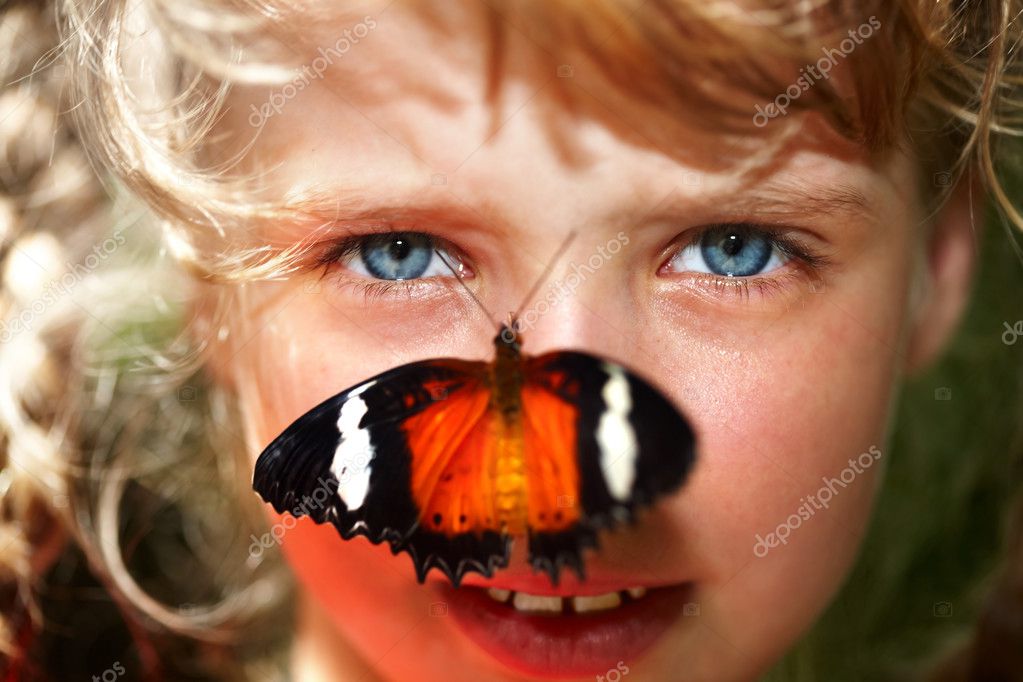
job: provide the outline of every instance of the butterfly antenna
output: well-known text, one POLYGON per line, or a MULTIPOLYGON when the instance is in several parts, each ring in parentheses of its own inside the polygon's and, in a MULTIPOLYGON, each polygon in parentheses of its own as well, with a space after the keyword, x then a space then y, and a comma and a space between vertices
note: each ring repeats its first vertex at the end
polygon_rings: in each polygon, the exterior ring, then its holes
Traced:
POLYGON ((440 250, 434 248, 434 252, 451 271, 455 278, 462 286, 472 299, 487 316, 495 326, 496 328, 500 329, 501 325, 494 316, 479 299, 469 287, 464 282, 458 270, 454 266, 443 254, 440 250))
POLYGON ((577 232, 571 231, 548 263, 544 270, 529 291, 522 301, 520 305, 512 315, 512 320, 517 320, 525 307, 533 298, 537 293, 542 285, 545 283, 554 267, 563 255, 576 236, 577 232))

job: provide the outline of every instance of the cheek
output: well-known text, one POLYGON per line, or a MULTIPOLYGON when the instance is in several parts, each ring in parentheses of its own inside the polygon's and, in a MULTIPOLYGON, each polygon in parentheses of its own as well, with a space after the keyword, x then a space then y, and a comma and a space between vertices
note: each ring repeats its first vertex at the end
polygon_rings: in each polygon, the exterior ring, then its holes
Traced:
MULTIPOLYGON (((326 299, 322 288, 268 287, 260 291, 258 300, 240 301, 235 313, 234 331, 243 342, 231 360, 245 426, 251 465, 266 444, 314 405, 379 370, 394 364, 392 347, 373 330, 350 323, 340 332, 345 320, 324 310, 326 299)), ((374 546, 362 539, 344 542, 332 526, 315 524, 308 519, 276 514, 268 507, 270 540, 262 544, 279 545, 300 583, 325 607, 340 628, 347 623, 359 623, 359 632, 350 634, 378 643, 392 636, 405 620, 392 609, 379 609, 379 593, 402 595, 394 608, 416 611, 422 592, 408 589, 416 583, 407 562, 396 561, 385 546, 374 546)))
MULTIPOLYGON (((246 315, 248 308, 240 305, 232 332, 245 342, 233 355, 233 377, 246 430, 251 465, 266 444, 313 405, 366 378, 391 367, 422 358, 454 354, 467 355, 481 352, 471 346, 479 337, 471 324, 443 325, 428 344, 424 334, 411 333, 405 340, 371 319, 359 320, 332 309, 323 297, 303 291, 268 297, 274 303, 258 305, 258 314, 246 315), (457 335, 469 328, 465 342, 457 335)), ((386 544, 372 545, 362 537, 345 542, 331 525, 317 525, 308 519, 276 514, 267 506, 269 530, 261 539, 264 551, 276 551, 278 545, 303 591, 321 607, 344 638, 336 643, 363 652, 390 652, 378 665, 393 671, 396 679, 463 681, 458 676, 428 677, 426 670, 449 670, 451 651, 446 643, 451 636, 444 619, 434 616, 437 594, 417 583, 410 559, 405 555, 393 556, 386 544)))
MULTIPOLYGON (((332 526, 319 526, 307 519, 300 519, 282 536, 280 546, 299 582, 331 615, 335 625, 354 641, 370 645, 385 641, 396 641, 407 629, 406 623, 413 622, 429 612, 429 594, 417 585, 408 561, 397 561, 385 546, 371 544, 360 538, 348 542, 341 540, 332 526), (387 595, 387 608, 381 608, 381 595, 387 595)), ((282 517, 274 515, 274 525, 285 521, 282 517)))
POLYGON ((676 378, 676 389, 696 422, 701 457, 689 488, 673 503, 684 522, 683 535, 700 561, 707 615, 718 620, 723 636, 756 658, 769 659, 775 650, 799 635, 831 597, 851 565, 865 528, 884 459, 884 439, 895 386, 903 333, 903 306, 898 299, 876 306, 873 294, 860 297, 818 299, 747 336, 713 343, 691 338, 676 378), (750 618, 750 613, 765 614, 772 626, 765 630, 763 620, 750 618), (770 546, 757 548, 761 538, 770 546))
MULTIPOLYGON (((330 624, 342 637, 331 637, 331 646, 378 669, 388 671, 390 679, 418 679, 424 682, 467 682, 466 678, 448 673, 439 677, 435 671, 450 671, 452 651, 445 644, 451 637, 446 621, 446 607, 436 594, 417 583, 409 561, 403 556, 396 559, 384 545, 373 546, 362 538, 343 542, 331 526, 319 526, 306 519, 300 519, 281 536, 280 547, 306 598, 316 602, 316 610, 326 614, 330 624)), ((284 523, 284 517, 272 515, 273 526, 284 523)))
POLYGON ((260 450, 295 419, 319 402, 377 373, 416 360, 442 356, 485 357, 491 352, 487 327, 466 319, 463 308, 443 303, 427 306, 397 323, 393 314, 382 314, 371 302, 344 306, 336 285, 328 277, 321 281, 263 285, 233 309, 232 334, 237 340, 229 361, 242 406, 253 464, 260 450))

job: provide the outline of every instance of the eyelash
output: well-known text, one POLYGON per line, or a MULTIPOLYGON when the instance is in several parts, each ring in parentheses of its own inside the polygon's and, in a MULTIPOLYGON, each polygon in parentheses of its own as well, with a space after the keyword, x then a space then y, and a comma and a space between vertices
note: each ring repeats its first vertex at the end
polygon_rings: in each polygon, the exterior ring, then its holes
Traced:
MULTIPOLYGON (((748 301, 753 293, 763 298, 783 293, 787 287, 802 283, 822 281, 821 273, 832 261, 825 255, 814 251, 798 240, 791 237, 787 229, 747 222, 711 224, 698 229, 681 243, 676 242, 667 252, 667 258, 659 269, 663 269, 681 250, 698 244, 713 230, 724 228, 740 228, 750 230, 769 240, 773 248, 778 248, 789 260, 773 274, 742 277, 729 277, 711 273, 693 272, 674 273, 694 280, 717 296, 729 296, 748 301)), ((406 294, 410 299, 430 278, 401 280, 369 279, 359 276, 347 276, 339 274, 338 285, 349 288, 369 299, 406 294)), ((331 243, 316 259, 316 266, 323 269, 323 277, 328 274, 332 266, 358 255, 370 239, 386 233, 371 233, 345 237, 331 243)), ((429 237, 435 247, 457 249, 429 233, 421 232, 425 236, 429 237)))
POLYGON ((361 295, 368 300, 404 293, 408 298, 412 298, 416 285, 414 284, 415 280, 346 280, 340 284, 361 295))
POLYGON ((785 293, 786 288, 802 284, 823 282, 822 272, 833 262, 828 256, 813 250, 798 240, 791 237, 789 229, 748 222, 730 223, 716 223, 699 228, 681 243, 677 243, 670 247, 667 258, 659 271, 668 265, 674 257, 684 249, 697 245, 712 231, 723 228, 735 228, 748 229, 769 240, 773 248, 777 248, 789 259, 782 267, 770 274, 744 277, 729 277, 712 273, 692 272, 675 273, 695 281, 704 288, 719 296, 729 296, 747 302, 754 293, 762 298, 785 293))
MULTIPOLYGON (((365 234, 355 235, 340 238, 329 243, 326 248, 317 258, 317 266, 328 266, 339 263, 352 256, 358 255, 361 248, 368 243, 370 239, 377 238, 391 234, 401 234, 406 231, 393 230, 385 232, 374 232, 365 234)), ((434 239, 431 235, 424 233, 424 235, 434 239)))
MULTIPOLYGON (((402 293, 410 299, 422 286, 433 286, 426 281, 433 278, 405 279, 401 280, 371 279, 356 275, 350 276, 338 272, 336 279, 339 287, 348 289, 362 295, 367 301, 385 297, 394 297, 402 293)), ((361 251, 372 239, 391 234, 407 234, 414 231, 406 230, 389 230, 384 232, 375 232, 344 237, 329 243, 316 260, 316 267, 323 270, 321 278, 329 274, 333 266, 344 263, 346 259, 359 256, 361 251)), ((415 232, 429 238, 433 247, 441 250, 448 249, 457 250, 447 242, 426 232, 415 232)))

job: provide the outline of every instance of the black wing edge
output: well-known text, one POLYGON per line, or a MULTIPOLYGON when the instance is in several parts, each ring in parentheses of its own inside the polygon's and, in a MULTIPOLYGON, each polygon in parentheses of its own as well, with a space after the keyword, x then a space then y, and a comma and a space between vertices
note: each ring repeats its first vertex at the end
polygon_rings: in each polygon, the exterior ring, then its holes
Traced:
POLYGON ((488 578, 493 576, 495 571, 508 565, 512 539, 493 531, 486 531, 481 536, 465 533, 451 537, 417 528, 404 542, 391 545, 392 553, 407 552, 412 559, 418 582, 424 583, 430 570, 435 569, 447 577, 454 587, 459 587, 465 575, 471 572, 478 573, 488 578))
POLYGON ((581 581, 586 579, 583 551, 587 549, 594 549, 598 547, 597 533, 595 529, 584 523, 579 523, 564 531, 556 532, 531 532, 528 539, 529 545, 529 561, 534 571, 548 574, 554 587, 559 584, 561 572, 566 568, 575 572, 581 581))
POLYGON ((599 547, 598 532, 627 523, 635 524, 642 509, 652 505, 660 498, 676 492, 684 485, 696 462, 696 438, 690 423, 674 403, 651 384, 626 366, 582 352, 558 351, 533 358, 529 378, 543 386, 545 371, 560 372, 574 378, 575 385, 557 382, 545 388, 578 407, 577 438, 577 463, 580 473, 580 501, 583 516, 578 523, 564 531, 552 533, 535 533, 530 535, 530 561, 535 572, 547 572, 556 586, 561 569, 569 568, 585 580, 583 551, 599 547), (607 408, 602 396, 602 390, 609 377, 604 364, 619 366, 628 381, 632 402, 629 414, 638 443, 635 478, 629 499, 620 501, 611 494, 600 467, 600 447, 596 440, 597 422, 607 408))
POLYGON ((463 534, 451 538, 419 528, 418 512, 410 496, 410 454, 403 435, 394 424, 453 393, 462 384, 454 385, 441 396, 433 395, 421 387, 425 379, 451 380, 477 372, 482 363, 444 358, 406 365, 376 376, 327 399, 297 419, 265 448, 256 461, 252 488, 279 513, 308 516, 317 523, 331 523, 345 541, 361 535, 375 545, 387 541, 394 556, 403 551, 411 557, 418 581, 423 583, 431 569, 437 569, 457 587, 467 573, 476 572, 490 578, 496 569, 507 566, 511 539, 491 531, 479 536, 463 534), (362 507, 350 512, 337 494, 338 482, 330 469, 339 439, 336 423, 339 411, 350 396, 372 381, 377 384, 359 393, 369 408, 359 427, 368 428, 375 453, 390 453, 388 460, 373 458, 369 492, 362 507), (410 393, 417 397, 412 406, 405 406, 401 397, 410 393))

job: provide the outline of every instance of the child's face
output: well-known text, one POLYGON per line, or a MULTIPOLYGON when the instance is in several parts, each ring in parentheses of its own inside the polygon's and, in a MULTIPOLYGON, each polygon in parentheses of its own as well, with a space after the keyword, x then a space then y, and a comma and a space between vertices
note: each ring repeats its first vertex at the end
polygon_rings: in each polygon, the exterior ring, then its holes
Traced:
MULTIPOLYGON (((482 633, 463 615, 465 591, 450 593, 437 572, 420 586, 408 558, 360 539, 344 542, 331 527, 289 522, 281 544, 313 607, 340 636, 332 646, 344 660, 360 660, 389 679, 467 681, 560 675, 592 679, 622 661, 632 679, 749 679, 776 659, 816 617, 847 573, 865 529, 878 477, 884 466, 886 424, 912 331, 911 285, 924 252, 910 163, 895 154, 880 164, 826 131, 814 145, 791 145, 766 177, 741 187, 719 168, 722 140, 659 115, 602 81, 596 66, 580 57, 570 75, 514 27, 502 48, 506 72, 497 111, 486 100, 488 38, 481 15, 467 16, 455 34, 429 27, 401 3, 373 16, 346 53, 269 117, 251 156, 291 190, 324 190, 323 214, 306 225, 276 225, 274 240, 298 238, 331 216, 370 215, 365 224, 339 222, 334 236, 361 235, 380 227, 431 234, 469 270, 468 286, 499 317, 514 309, 571 230, 578 234, 535 299, 526 303, 524 352, 531 354, 572 347, 621 361, 663 389, 695 424, 699 459, 687 487, 643 517, 639 525, 609 533, 587 563, 592 584, 565 577, 562 593, 580 594, 687 583, 691 591, 650 649, 640 656, 644 618, 610 617, 609 639, 578 659, 516 625, 509 634, 482 633), (753 228, 714 231, 687 249, 702 227, 752 223, 753 228), (574 111, 557 98, 570 92, 574 111)), ((445 356, 488 359, 495 330, 442 265, 422 249, 394 266, 379 246, 345 260, 287 281, 249 286, 233 308, 224 372, 240 396, 252 457, 292 420, 326 397, 381 371, 415 360, 445 356), (414 281, 386 282, 402 269, 414 281)), ((466 582, 548 593, 544 580, 532 582, 519 545, 510 568, 487 581, 474 576, 466 582)), ((237 90, 227 125, 244 138, 251 118, 272 91, 237 90)), ((359 20, 326 31, 313 45, 330 46, 359 20)))

